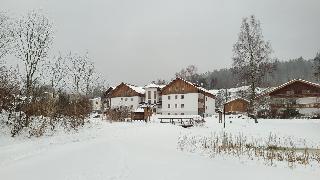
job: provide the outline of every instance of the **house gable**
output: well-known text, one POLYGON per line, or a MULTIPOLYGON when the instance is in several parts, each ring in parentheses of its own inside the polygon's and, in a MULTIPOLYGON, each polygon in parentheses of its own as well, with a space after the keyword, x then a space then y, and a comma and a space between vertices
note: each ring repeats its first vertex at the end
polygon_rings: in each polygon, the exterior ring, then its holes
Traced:
POLYGON ((171 82, 163 88, 161 93, 162 95, 175 94, 179 94, 194 93, 198 93, 198 89, 194 86, 179 78, 177 78, 171 82))
POLYGON ((281 86, 280 86, 269 93, 269 96, 274 97, 319 97, 320 95, 320 85, 306 81, 300 80, 294 80, 292 81, 287 83, 281 86))
POLYGON ((241 98, 236 98, 238 99, 235 99, 225 103, 225 111, 228 112, 247 112, 248 104, 249 106, 249 101, 246 100, 241 98))
POLYGON ((161 93, 162 95, 173 94, 179 94, 196 93, 200 93, 206 96, 210 97, 214 99, 215 97, 215 95, 214 95, 207 90, 197 85, 187 81, 180 78, 176 78, 176 79, 170 82, 169 84, 162 88, 161 93))
POLYGON ((111 98, 118 97, 126 97, 139 96, 143 97, 145 95, 140 93, 139 93, 134 90, 127 85, 128 84, 122 83, 115 88, 115 89, 110 92, 110 96, 111 98))

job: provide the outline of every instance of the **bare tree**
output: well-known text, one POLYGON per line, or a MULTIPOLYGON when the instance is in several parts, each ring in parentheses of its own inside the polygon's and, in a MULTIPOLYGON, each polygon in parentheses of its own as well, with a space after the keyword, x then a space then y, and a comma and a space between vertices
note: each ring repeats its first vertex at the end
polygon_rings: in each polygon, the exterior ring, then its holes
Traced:
POLYGON ((274 69, 274 60, 270 57, 272 52, 271 44, 263 39, 262 30, 260 26, 260 22, 253 15, 248 18, 244 18, 241 25, 239 34, 236 42, 233 47, 233 69, 235 74, 241 79, 247 82, 251 86, 250 93, 250 102, 249 113, 255 114, 255 101, 256 93, 255 91, 256 87, 260 85, 262 79, 266 74, 271 73, 274 69))
POLYGON ((1 59, 10 51, 12 40, 12 35, 10 19, 5 13, 1 12, 0 13, 0 59, 1 59))
POLYGON ((67 72, 67 66, 65 58, 60 54, 59 55, 53 58, 49 63, 47 67, 48 80, 51 87, 54 91, 56 91, 61 92, 66 85, 66 77, 68 73, 67 72))
POLYGON ((71 78, 70 78, 72 83, 71 84, 73 91, 79 94, 83 94, 88 96, 91 95, 94 90, 98 90, 96 88, 103 86, 104 82, 96 71, 94 64, 90 60, 88 56, 88 52, 86 55, 81 55, 69 53, 68 57, 67 58, 70 64, 68 68, 70 73, 71 78))
POLYGON ((190 81, 195 83, 197 83, 193 81, 197 81, 196 80, 195 76, 199 74, 197 74, 198 70, 197 67, 194 65, 190 65, 188 66, 187 67, 180 70, 180 72, 178 72, 174 75, 177 77, 190 81))
POLYGON ((86 70, 88 59, 87 55, 83 56, 77 54, 73 54, 70 52, 67 56, 68 64, 69 62, 68 69, 70 78, 71 86, 72 91, 78 94, 82 94, 82 90, 84 89, 84 73, 86 70))
POLYGON ((15 53, 16 57, 20 59, 24 63, 25 73, 25 81, 26 95, 31 96, 33 83, 37 80, 36 76, 39 71, 39 67, 45 59, 50 48, 51 43, 53 38, 53 28, 51 23, 48 18, 44 15, 40 13, 35 11, 30 11, 26 16, 22 18, 17 20, 14 27, 13 34, 15 42, 15 53))

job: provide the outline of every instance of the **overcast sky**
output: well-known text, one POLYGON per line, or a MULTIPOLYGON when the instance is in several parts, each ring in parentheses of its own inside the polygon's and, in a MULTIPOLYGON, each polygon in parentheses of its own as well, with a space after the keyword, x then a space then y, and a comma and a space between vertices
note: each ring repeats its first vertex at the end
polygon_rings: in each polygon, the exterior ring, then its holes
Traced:
POLYGON ((287 60, 291 58, 303 57, 308 59, 314 57, 317 51, 320 51, 320 0, 314 0, 192 0, 19 0, 0 0, 0 11, 6 11, 14 15, 21 15, 30 9, 43 9, 55 25, 55 37, 51 54, 71 51, 81 53, 88 51, 97 68, 112 86, 121 81, 143 85, 158 78, 171 79, 177 71, 190 64, 198 66, 200 72, 204 72, 231 66, 232 46, 236 40, 242 18, 254 14, 261 21, 264 37, 271 42, 275 56, 282 60, 287 60))

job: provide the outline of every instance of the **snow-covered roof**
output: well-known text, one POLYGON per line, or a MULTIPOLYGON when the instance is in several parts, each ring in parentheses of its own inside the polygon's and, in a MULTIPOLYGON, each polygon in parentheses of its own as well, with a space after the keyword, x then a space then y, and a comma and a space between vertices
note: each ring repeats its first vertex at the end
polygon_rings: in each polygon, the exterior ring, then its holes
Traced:
POLYGON ((160 85, 152 83, 151 83, 147 85, 143 88, 158 88, 162 89, 165 85, 160 85))
POLYGON ((140 94, 145 94, 145 89, 144 91, 143 87, 139 87, 134 85, 126 84, 126 85, 135 91, 140 94))
POLYGON ((245 91, 249 89, 251 87, 249 86, 241 86, 239 87, 234 88, 230 88, 229 87, 228 92, 234 93, 233 92, 245 91))
POLYGON ((217 95, 219 91, 218 89, 210 89, 212 90, 207 90, 212 94, 217 95))
POLYGON ((236 100, 243 100, 247 102, 248 102, 250 101, 244 98, 239 97, 235 97, 230 100, 224 103, 225 104, 229 103, 236 100))
POLYGON ((144 109, 142 108, 138 108, 133 111, 135 112, 144 112, 144 109))
POLYGON ((199 90, 212 95, 215 96, 215 94, 213 94, 208 90, 202 87, 201 87, 197 84, 193 83, 181 78, 178 77, 174 80, 179 79, 193 86, 199 90))
POLYGON ((291 80, 277 87, 270 88, 266 90, 259 96, 257 97, 265 96, 263 95, 268 95, 273 92, 282 88, 295 82, 300 82, 305 83, 310 85, 315 86, 319 88, 320 88, 320 84, 314 83, 306 80, 300 79, 294 79, 292 80, 291 80))

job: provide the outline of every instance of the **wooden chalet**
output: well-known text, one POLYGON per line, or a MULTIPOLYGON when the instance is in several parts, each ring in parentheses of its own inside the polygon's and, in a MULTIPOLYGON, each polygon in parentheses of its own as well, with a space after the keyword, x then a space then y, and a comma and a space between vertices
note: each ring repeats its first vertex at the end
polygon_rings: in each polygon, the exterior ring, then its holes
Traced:
POLYGON ((236 98, 234 99, 229 101, 224 104, 225 112, 225 113, 230 114, 244 114, 248 112, 249 102, 248 100, 241 98, 236 98))
POLYGON ((261 96, 259 98, 268 96, 269 100, 269 106, 272 114, 275 116, 281 115, 285 110, 292 109, 298 110, 300 114, 309 116, 316 115, 320 115, 320 84, 310 82, 305 80, 299 79, 295 79, 288 82, 277 87, 272 89, 261 96))

